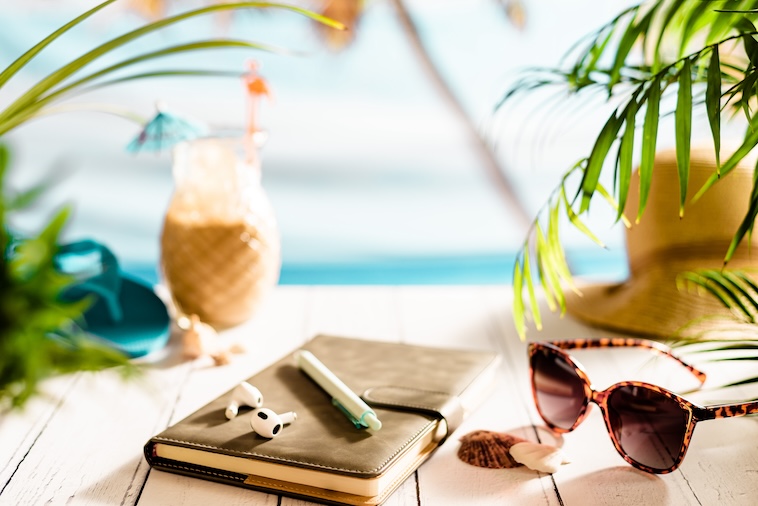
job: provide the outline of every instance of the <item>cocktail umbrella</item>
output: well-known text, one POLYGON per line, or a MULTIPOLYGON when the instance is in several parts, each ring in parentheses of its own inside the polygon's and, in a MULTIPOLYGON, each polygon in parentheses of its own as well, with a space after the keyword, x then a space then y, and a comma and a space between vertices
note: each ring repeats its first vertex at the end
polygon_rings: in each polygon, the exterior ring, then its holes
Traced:
POLYGON ((158 112, 152 119, 147 122, 140 133, 127 145, 126 150, 133 153, 141 151, 159 152, 172 147, 179 142, 207 135, 208 129, 204 124, 178 116, 165 110, 164 106, 158 105, 158 112))

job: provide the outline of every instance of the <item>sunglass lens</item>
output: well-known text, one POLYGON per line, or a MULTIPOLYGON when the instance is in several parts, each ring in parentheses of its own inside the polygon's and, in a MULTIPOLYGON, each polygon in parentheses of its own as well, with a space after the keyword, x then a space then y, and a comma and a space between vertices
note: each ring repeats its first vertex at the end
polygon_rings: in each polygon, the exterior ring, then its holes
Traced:
POLYGON ((582 379, 578 376, 574 367, 559 354, 547 349, 539 349, 531 356, 532 380, 537 406, 545 421, 557 428, 568 430, 573 426, 587 405, 587 400, 582 379))
POLYGON ((645 387, 635 386, 625 386, 612 391, 607 403, 611 428, 623 451, 631 458, 640 464, 659 471, 668 470, 677 462, 683 446, 689 420, 688 412, 680 406, 678 402, 658 392, 645 387))

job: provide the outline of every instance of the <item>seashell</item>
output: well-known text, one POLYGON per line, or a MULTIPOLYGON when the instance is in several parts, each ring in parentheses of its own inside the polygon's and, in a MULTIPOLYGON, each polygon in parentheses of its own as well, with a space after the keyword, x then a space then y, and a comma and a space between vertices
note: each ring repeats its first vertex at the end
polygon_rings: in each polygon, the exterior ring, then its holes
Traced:
POLYGON ((494 469, 519 467, 520 463, 513 459, 509 450, 516 444, 527 442, 523 439, 509 434, 483 430, 479 430, 470 433, 460 438, 461 444, 457 454, 460 460, 475 466, 494 469))
POLYGON ((243 344, 239 343, 234 343, 229 347, 228 351, 233 354, 243 354, 247 353, 247 350, 243 344))
POLYGON ((224 365, 228 365, 231 361, 230 353, 225 350, 220 350, 220 351, 211 355, 215 365, 218 366, 224 365))
POLYGON ((213 360, 216 366, 226 365, 230 363, 232 354, 241 354, 247 352, 242 344, 236 343, 226 347, 221 346, 218 334, 212 326, 201 321, 198 316, 193 314, 189 317, 185 317, 180 324, 180 328, 186 328, 182 339, 183 353, 186 358, 194 359, 205 356, 210 356, 213 360))
POLYGON ((511 458, 517 462, 522 464, 531 469, 550 474, 555 473, 560 467, 563 464, 569 463, 561 449, 553 446, 529 442, 521 442, 511 446, 510 451, 511 458))
POLYGON ((182 341, 183 347, 183 354, 188 358, 194 359, 206 355, 212 355, 218 353, 218 335, 213 327, 205 323, 201 322, 197 315, 192 315, 189 319, 189 327, 185 330, 182 341))
POLYGON ((194 359, 204 355, 203 344, 200 337, 196 331, 192 330, 186 330, 182 337, 182 352, 184 356, 189 359, 194 359))

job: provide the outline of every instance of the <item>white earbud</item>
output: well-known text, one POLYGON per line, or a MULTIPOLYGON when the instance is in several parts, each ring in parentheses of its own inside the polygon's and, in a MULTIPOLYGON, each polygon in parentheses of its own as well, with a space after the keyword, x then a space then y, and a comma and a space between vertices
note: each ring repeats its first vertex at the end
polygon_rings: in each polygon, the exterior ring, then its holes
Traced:
POLYGON ((254 432, 266 438, 273 438, 278 435, 285 424, 289 424, 293 422, 298 418, 295 412, 289 412, 278 414, 267 408, 259 408, 252 411, 251 422, 251 426, 254 432))
POLYGON ((263 397, 260 391, 255 387, 246 382, 242 382, 233 390, 231 398, 225 412, 226 418, 230 420, 237 416, 240 406, 248 406, 254 408, 260 408, 263 404, 263 397))

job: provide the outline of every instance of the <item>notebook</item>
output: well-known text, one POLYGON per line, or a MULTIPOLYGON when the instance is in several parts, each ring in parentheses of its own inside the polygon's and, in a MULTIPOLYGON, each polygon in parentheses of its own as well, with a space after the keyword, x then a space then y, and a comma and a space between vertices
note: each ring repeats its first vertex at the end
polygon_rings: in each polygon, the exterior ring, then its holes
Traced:
POLYGON ((383 424, 380 430, 358 428, 332 404, 331 397, 295 365, 293 355, 296 350, 247 380, 264 395, 264 406, 278 413, 296 411, 298 420, 285 427, 274 439, 266 439, 254 433, 250 425, 251 410, 242 408, 236 418, 227 421, 224 412, 231 395, 231 390, 151 439, 145 446, 145 456, 150 465, 157 469, 328 504, 379 505, 442 444, 468 414, 484 401, 494 385, 500 356, 492 352, 427 347, 323 335, 318 335, 303 346, 319 359, 352 390, 370 404, 383 424))

